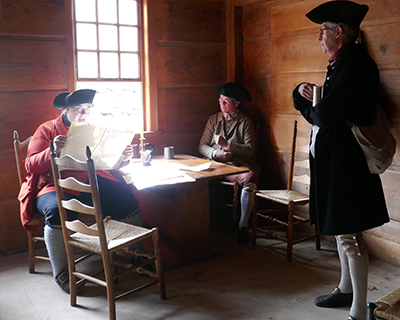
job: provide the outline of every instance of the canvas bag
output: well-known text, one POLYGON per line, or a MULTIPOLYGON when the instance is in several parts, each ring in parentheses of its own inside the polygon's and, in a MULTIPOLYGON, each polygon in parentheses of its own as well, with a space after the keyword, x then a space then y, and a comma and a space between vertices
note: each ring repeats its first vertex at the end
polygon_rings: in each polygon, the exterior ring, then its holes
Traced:
POLYGON ((396 149, 396 140, 390 131, 391 127, 384 111, 377 105, 376 111, 376 115, 373 123, 366 126, 360 126, 349 123, 351 129, 365 155, 370 172, 374 174, 381 174, 391 165, 396 149))

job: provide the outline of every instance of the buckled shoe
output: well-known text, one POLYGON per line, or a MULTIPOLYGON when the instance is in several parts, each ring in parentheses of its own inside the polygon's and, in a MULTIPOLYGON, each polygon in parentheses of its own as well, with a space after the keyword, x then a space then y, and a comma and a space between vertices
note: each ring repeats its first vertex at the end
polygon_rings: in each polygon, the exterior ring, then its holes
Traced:
POLYGON ((316 298, 314 302, 315 305, 319 307, 333 308, 338 307, 346 307, 351 306, 353 299, 353 293, 349 293, 345 294, 341 293, 339 288, 335 288, 330 294, 321 296, 316 298))

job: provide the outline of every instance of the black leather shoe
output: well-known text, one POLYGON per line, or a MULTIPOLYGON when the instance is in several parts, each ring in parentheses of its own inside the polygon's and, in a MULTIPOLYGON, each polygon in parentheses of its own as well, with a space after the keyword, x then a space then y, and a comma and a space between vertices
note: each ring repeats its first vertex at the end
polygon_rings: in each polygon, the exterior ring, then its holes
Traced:
POLYGON ((243 245, 244 245, 250 242, 250 237, 248 228, 244 227, 240 227, 238 231, 238 244, 243 245))
MULTIPOLYGON (((57 284, 59 285, 61 289, 68 293, 70 292, 69 274, 68 271, 64 270, 55 278, 57 284)), ((78 294, 81 290, 82 290, 86 283, 86 281, 79 281, 82 279, 77 278, 77 283, 76 290, 78 294)))
POLYGON ((357 320, 357 319, 349 315, 348 319, 346 320, 357 320))
POLYGON ((331 308, 340 307, 346 307, 351 306, 353 298, 353 293, 351 293, 345 294, 341 293, 339 288, 335 288, 330 294, 322 296, 316 298, 314 302, 316 306, 321 307, 331 308))

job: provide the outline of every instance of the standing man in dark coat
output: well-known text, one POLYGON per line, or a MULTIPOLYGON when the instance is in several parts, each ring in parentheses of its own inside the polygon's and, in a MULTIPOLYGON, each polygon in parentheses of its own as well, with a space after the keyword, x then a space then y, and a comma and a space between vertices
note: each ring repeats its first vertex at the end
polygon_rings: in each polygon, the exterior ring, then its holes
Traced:
POLYGON ((351 306, 348 320, 366 320, 366 310, 368 270, 368 258, 362 235, 363 231, 379 226, 389 221, 385 200, 379 175, 370 173, 364 154, 346 121, 359 125, 368 125, 372 123, 375 115, 380 81, 377 66, 362 45, 355 43, 359 35, 359 26, 368 11, 368 6, 348 1, 332 1, 321 4, 305 15, 312 21, 322 25, 318 39, 321 43, 322 50, 330 56, 327 74, 323 89, 323 99, 313 107, 313 83, 300 83, 293 92, 294 106, 313 127, 310 146, 311 184, 310 193, 310 219, 312 224, 317 223, 321 235, 335 235, 341 266, 341 277, 339 285, 330 294, 316 298, 315 303, 318 307, 336 307, 351 306))

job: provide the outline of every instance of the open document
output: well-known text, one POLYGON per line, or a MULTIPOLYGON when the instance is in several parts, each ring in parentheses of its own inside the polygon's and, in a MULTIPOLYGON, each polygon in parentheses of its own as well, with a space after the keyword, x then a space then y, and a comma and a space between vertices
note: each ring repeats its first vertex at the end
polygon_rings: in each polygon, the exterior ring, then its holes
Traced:
POLYGON ((86 161, 86 146, 89 146, 96 169, 112 169, 117 170, 119 167, 123 158, 122 152, 124 151, 127 145, 131 144, 135 134, 134 131, 128 130, 123 130, 112 128, 107 128, 90 125, 80 125, 73 122, 67 134, 68 142, 64 150, 62 151, 61 156, 67 154, 81 161, 86 161))
POLYGON ((124 173, 123 177, 128 184, 133 184, 137 190, 141 190, 147 188, 164 185, 174 184, 188 182, 193 182, 196 180, 185 173, 187 172, 181 170, 181 166, 175 164, 169 163, 153 163, 149 166, 144 166, 140 163, 132 163, 127 166, 120 169, 120 171, 124 173))

